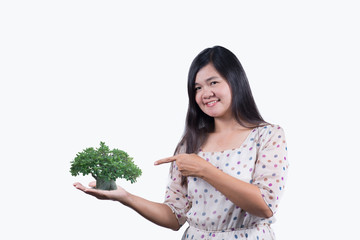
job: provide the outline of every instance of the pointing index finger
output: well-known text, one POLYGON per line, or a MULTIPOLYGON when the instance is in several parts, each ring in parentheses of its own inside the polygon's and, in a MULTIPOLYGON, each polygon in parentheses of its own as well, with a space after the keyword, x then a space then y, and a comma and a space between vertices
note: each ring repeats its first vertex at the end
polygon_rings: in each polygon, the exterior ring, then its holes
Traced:
POLYGON ((167 158, 166 158, 159 160, 154 163, 154 165, 160 165, 165 163, 169 163, 174 161, 177 160, 173 157, 169 157, 167 158))

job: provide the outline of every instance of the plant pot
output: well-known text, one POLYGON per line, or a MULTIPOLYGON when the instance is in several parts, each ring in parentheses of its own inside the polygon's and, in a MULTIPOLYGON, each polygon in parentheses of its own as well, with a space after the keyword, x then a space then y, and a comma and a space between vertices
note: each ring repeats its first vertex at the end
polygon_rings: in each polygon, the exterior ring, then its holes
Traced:
POLYGON ((115 190, 117 189, 116 182, 112 180, 108 181, 110 180, 98 179, 96 181, 96 189, 107 190, 115 190))

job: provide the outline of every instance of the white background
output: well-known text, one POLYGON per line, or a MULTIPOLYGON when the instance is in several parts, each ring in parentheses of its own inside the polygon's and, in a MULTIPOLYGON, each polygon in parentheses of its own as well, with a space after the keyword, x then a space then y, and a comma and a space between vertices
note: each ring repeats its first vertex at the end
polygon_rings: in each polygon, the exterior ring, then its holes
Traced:
POLYGON ((285 130, 288 143, 290 167, 288 185, 277 216, 278 220, 273 226, 279 240, 292 239, 344 239, 358 237, 358 188, 359 156, 358 152, 359 130, 358 120, 359 86, 359 9, 353 1, 183 1, 67 1, 0 1, 0 122, 0 185, 0 239, 180 239, 185 228, 177 232, 156 226, 118 203, 98 200, 73 189, 72 183, 79 180, 86 185, 92 177, 74 177, 69 174, 70 162, 77 153, 87 147, 97 147, 101 140, 112 148, 119 148, 128 152, 144 173, 135 185, 118 179, 128 191, 153 201, 162 202, 169 165, 153 167, 154 161, 171 155, 182 134, 187 106, 186 77, 191 60, 204 48, 221 45, 233 51, 241 61, 247 73, 256 102, 265 120, 281 125, 285 130))

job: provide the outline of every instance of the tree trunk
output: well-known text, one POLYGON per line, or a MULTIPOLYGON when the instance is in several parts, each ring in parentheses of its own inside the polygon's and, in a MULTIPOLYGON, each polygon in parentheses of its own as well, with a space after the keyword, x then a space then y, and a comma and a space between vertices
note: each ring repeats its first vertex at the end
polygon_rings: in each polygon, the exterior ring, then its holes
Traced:
POLYGON ((96 189, 107 190, 116 190, 117 188, 115 181, 111 180, 110 181, 102 179, 99 179, 99 177, 96 181, 96 189))

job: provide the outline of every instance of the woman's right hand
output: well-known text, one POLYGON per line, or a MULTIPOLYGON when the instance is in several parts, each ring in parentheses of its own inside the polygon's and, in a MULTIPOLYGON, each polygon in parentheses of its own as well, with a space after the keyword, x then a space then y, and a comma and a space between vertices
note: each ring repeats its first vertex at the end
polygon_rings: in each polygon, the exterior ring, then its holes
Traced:
POLYGON ((89 188, 87 188, 80 183, 78 182, 74 183, 73 186, 87 194, 91 195, 99 199, 104 200, 112 200, 117 201, 124 202, 125 200, 128 196, 128 194, 124 189, 119 186, 118 185, 116 190, 107 191, 109 190, 103 190, 95 189, 96 183, 95 181, 89 183, 89 188))
POLYGON ((99 199, 102 199, 118 201, 123 204, 133 209, 141 215, 147 219, 161 226, 169 228, 177 231, 180 227, 179 223, 175 215, 169 206, 163 203, 159 203, 153 202, 131 194, 126 191, 121 187, 117 186, 117 190, 111 190, 111 191, 95 189, 96 182, 91 182, 89 185, 90 189, 85 187, 79 182, 73 184, 75 188, 80 190, 99 199))

